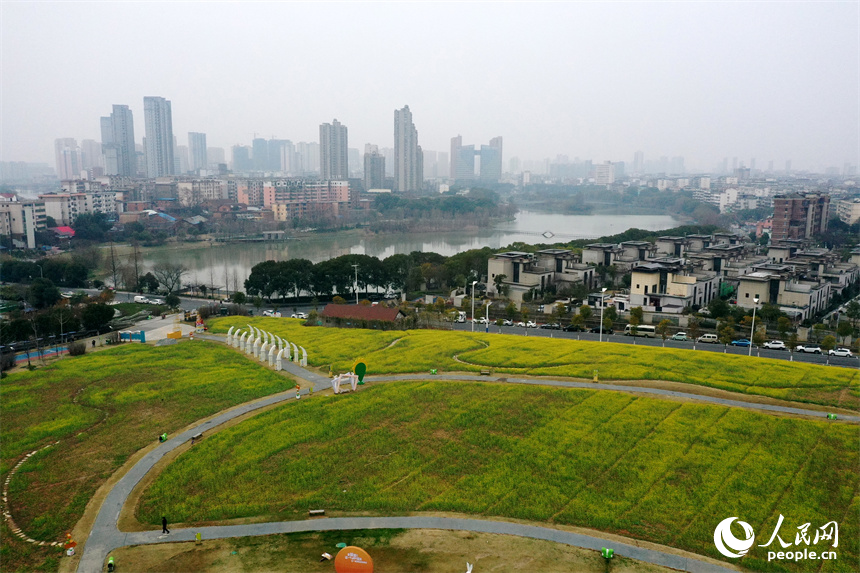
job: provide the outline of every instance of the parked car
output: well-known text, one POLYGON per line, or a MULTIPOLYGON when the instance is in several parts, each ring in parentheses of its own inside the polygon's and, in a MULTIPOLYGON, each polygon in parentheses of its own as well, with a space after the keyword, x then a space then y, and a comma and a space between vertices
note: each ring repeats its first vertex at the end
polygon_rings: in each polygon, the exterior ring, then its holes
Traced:
POLYGON ((688 341, 688 338, 685 332, 679 332, 675 334, 674 334, 671 339, 675 341, 688 341))
POLYGON ((711 333, 707 333, 700 336, 696 341, 699 343, 717 343, 719 340, 716 334, 711 333))
POLYGON ((751 341, 748 339, 742 338, 744 339, 737 339, 732 341, 731 344, 732 346, 747 347, 751 346, 751 341))
POLYGON ((504 319, 502 325, 505 326, 512 326, 514 325, 513 321, 509 319, 504 319))
POLYGON ((529 321, 526 323, 526 327, 529 328, 537 328, 537 323, 533 321, 529 321))
POLYGON ((155 299, 150 299, 148 300, 149 304, 158 305, 164 305, 165 303, 166 302, 162 299, 154 298, 155 299))
POLYGON ((557 323, 548 323, 547 324, 543 324, 539 327, 542 329, 559 330, 560 330, 561 326, 557 323))
MULTIPOLYGON (((601 331, 600 327, 593 327, 588 331, 591 333, 598 333, 598 335, 601 331)), ((603 329, 602 332, 604 334, 614 334, 614 331, 610 328, 608 329, 603 329)))
POLYGON ((136 303, 147 304, 151 301, 144 296, 136 295, 133 300, 136 303))
POLYGON ((274 310, 265 310, 262 312, 262 316, 267 317, 274 317, 277 315, 276 314, 274 310))
POLYGON ((799 345, 795 347, 795 352, 810 353, 817 354, 821 354, 822 352, 820 347, 816 345, 799 345))
POLYGON ((526 327, 526 323, 521 321, 517 322, 516 322, 514 326, 519 327, 526 327))
POLYGON ((850 350, 846 348, 837 348, 836 349, 832 349, 827 353, 831 356, 846 357, 851 357, 853 356, 850 350))
POLYGON ((308 318, 308 314, 303 312, 298 312, 291 315, 291 318, 303 319, 307 319, 308 318))
POLYGON ((562 329, 562 330, 566 332, 585 332, 586 330, 585 328, 579 325, 570 324, 566 326, 562 329))
POLYGON ((787 350, 788 348, 783 341, 777 340, 774 340, 763 343, 763 347, 767 349, 782 350, 787 350))

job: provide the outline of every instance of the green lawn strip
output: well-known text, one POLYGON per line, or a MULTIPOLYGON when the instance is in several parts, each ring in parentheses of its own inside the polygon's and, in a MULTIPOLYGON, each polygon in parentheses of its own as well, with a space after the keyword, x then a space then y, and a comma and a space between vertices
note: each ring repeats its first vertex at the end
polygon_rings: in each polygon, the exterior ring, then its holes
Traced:
POLYGON ((248 323, 277 334, 305 347, 312 365, 326 367, 331 364, 335 371, 348 371, 359 357, 367 363, 369 375, 428 371, 433 368, 443 371, 475 372, 487 368, 494 369, 496 373, 557 377, 591 378, 596 369, 602 379, 627 380, 649 379, 681 382, 754 395, 860 410, 860 373, 856 370, 772 359, 678 349, 555 339, 434 330, 419 330, 383 332, 363 329, 343 329, 302 326, 299 320, 254 317, 248 318, 222 317, 211 320, 211 332, 226 332, 230 326, 243 327, 248 323), (842 392, 847 387, 849 391, 845 397, 842 392), (390 346, 399 337, 401 342, 390 346))
MULTIPOLYGON (((713 545, 713 529, 724 517, 737 516, 753 525, 758 536, 764 535, 780 511, 796 520, 840 519, 841 538, 857 532, 858 515, 845 513, 845 508, 856 503, 859 483, 856 427, 801 419, 781 418, 732 408, 673 402, 601 391, 435 381, 373 386, 351 395, 322 397, 291 403, 213 436, 169 465, 143 495, 138 518, 155 525, 166 512, 180 523, 244 517, 299 518, 312 508, 352 512, 402 513, 412 511, 451 511, 581 525, 671 545, 721 559, 713 545)), ((847 538, 839 558, 856 565, 859 557, 847 538)), ((754 569, 766 568, 755 552, 748 560, 754 569)), ((790 571, 804 571, 800 565, 788 565, 790 571)))
POLYGON ((59 441, 57 445, 40 452, 19 468, 9 485, 11 508, 16 521, 31 538, 57 540, 78 521, 94 491, 135 452, 154 441, 161 432, 171 433, 195 421, 240 403, 288 389, 294 385, 290 379, 251 363, 246 358, 223 346, 199 341, 166 347, 127 345, 57 362, 40 370, 13 374, 0 383, 0 413, 3 417, 2 434, 4 475, 21 456, 50 442, 59 441))

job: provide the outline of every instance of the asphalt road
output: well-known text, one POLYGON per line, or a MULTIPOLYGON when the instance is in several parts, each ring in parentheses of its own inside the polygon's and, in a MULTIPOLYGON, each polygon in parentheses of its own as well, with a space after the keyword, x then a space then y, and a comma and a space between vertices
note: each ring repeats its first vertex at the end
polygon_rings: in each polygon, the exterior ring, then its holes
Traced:
MULTIPOLYGON (((77 570, 82 573, 100 572, 110 551, 122 546, 187 541, 192 541, 198 531, 206 539, 251 536, 303 531, 393 528, 446 529, 508 534, 553 541, 596 550, 609 544, 620 555, 685 571, 709 573, 733 571, 725 567, 668 553, 608 541, 601 538, 571 533, 555 529, 500 521, 432 517, 428 516, 356 518, 336 518, 180 529, 175 527, 167 537, 158 530, 126 533, 119 531, 117 524, 120 512, 132 490, 164 455, 190 440, 191 436, 210 429, 251 411, 295 398, 295 391, 288 391, 236 407, 171 438, 146 455, 111 489, 101 507, 87 541, 77 570)), ((659 389, 561 381, 506 378, 509 383, 536 384, 636 392, 686 398, 729 406, 823 417, 824 412, 722 399, 659 389)), ((328 379, 289 362, 287 372, 312 383, 316 391, 330 387, 328 379)), ((453 374, 439 375, 441 379, 464 380, 496 380, 492 377, 453 374)), ((372 378, 378 382, 416 378, 427 379, 429 375, 414 374, 372 378)), ((204 334, 200 338, 224 342, 225 336, 204 334)), ((841 416, 845 421, 860 422, 859 416, 841 416)), ((303 389, 301 395, 306 395, 309 389, 303 389)))
MULTIPOLYGON (((664 341, 660 338, 632 337, 617 333, 611 335, 603 334, 603 342, 626 344, 726 353, 747 356, 749 352, 749 347, 736 347, 719 344, 698 344, 691 341, 687 342, 674 341, 670 339, 664 341)), ((761 357, 854 368, 860 368, 860 358, 856 356, 850 358, 830 357, 825 353, 820 355, 814 354, 797 353, 754 347, 751 355, 761 357)), ((537 337, 547 337, 578 340, 599 341, 599 334, 570 332, 537 328, 510 327, 490 325, 488 330, 486 325, 474 324, 474 332, 485 332, 537 337)), ((471 323, 451 323, 451 330, 471 331, 471 323)))

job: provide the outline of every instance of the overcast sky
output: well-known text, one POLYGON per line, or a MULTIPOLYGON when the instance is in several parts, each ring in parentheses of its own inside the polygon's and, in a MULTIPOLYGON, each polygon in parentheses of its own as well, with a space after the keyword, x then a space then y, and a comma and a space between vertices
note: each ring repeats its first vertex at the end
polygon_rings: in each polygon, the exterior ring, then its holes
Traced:
POLYGON ((134 114, 136 140, 143 139, 143 96, 156 95, 172 100, 174 135, 186 146, 188 130, 206 132, 209 146, 249 145, 253 135, 317 142, 320 124, 336 118, 349 128, 349 146, 363 149, 364 143, 393 146, 393 110, 409 104, 423 149, 448 151, 453 135, 479 145, 498 135, 504 136, 504 158, 541 159, 561 154, 584 159, 632 162, 634 151, 644 150, 646 161, 661 156, 685 156, 688 168, 710 169, 724 157, 756 158, 758 168, 792 159, 795 169, 860 164, 860 15, 859 2, 563 3, 341 3, 15 2, 1 1, 2 81, 0 159, 7 161, 43 161, 53 165, 54 138, 100 139, 99 117, 110 113, 112 104, 129 104, 134 114))

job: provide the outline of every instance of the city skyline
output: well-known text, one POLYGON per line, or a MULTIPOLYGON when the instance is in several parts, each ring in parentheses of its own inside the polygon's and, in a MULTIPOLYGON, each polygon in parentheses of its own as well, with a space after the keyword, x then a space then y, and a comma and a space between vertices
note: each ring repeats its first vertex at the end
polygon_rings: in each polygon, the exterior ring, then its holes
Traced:
POLYGON ((860 163, 860 66, 855 56, 860 46, 857 3, 643 3, 632 4, 353 4, 211 4, 201 11, 198 4, 144 4, 10 3, 2 4, 2 64, 4 71, 0 160, 52 162, 56 138, 99 139, 98 119, 109 105, 128 105, 135 112, 138 133, 144 133, 141 97, 153 92, 174 102, 174 133, 205 132, 209 146, 227 149, 252 140, 255 133, 295 141, 313 141, 320 123, 335 116, 352 130, 356 149, 367 143, 393 147, 390 112, 407 102, 420 119, 422 148, 446 151, 451 137, 459 133, 468 141, 485 141, 504 133, 505 156, 536 161, 563 155, 596 161, 630 161, 639 149, 649 158, 684 156, 689 170, 710 170, 725 157, 757 158, 762 167, 791 160, 795 170, 860 163), (248 26, 256 29, 255 42, 222 42, 248 26), (323 47, 315 38, 320 21, 335 41, 323 47), (286 39, 275 32, 284 20, 296 28, 286 39), (134 51, 102 49, 113 42, 142 48, 134 51), (183 35, 196 40, 178 51, 174 39, 183 35), (77 42, 61 41, 72 22, 77 42), (359 19, 367 25, 357 32, 353 23, 359 19), (588 26, 571 27, 571 22, 588 22, 588 26))

